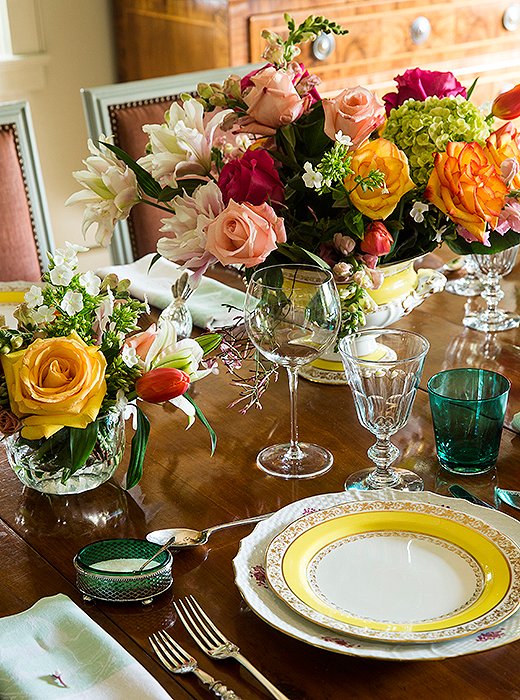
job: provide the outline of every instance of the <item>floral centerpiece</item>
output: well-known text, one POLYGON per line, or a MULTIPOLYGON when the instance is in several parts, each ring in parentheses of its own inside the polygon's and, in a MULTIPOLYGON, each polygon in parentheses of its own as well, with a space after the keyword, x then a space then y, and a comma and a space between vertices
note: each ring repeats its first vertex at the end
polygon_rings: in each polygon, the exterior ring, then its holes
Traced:
POLYGON ((323 17, 310 16, 298 26, 287 14, 287 38, 265 31, 267 64, 245 76, 231 76, 222 84, 199 84, 197 97, 185 95, 167 111, 164 123, 143 126, 150 139, 146 154, 136 162, 106 138, 91 146, 85 169, 74 174, 84 189, 68 201, 86 203, 83 227, 97 226, 96 240, 108 245, 116 222, 127 217, 133 206, 143 203, 164 209, 158 254, 202 274, 213 262, 243 267, 247 273, 257 266, 287 261, 312 263, 332 268, 341 288, 343 318, 341 335, 354 330, 366 323, 366 314, 375 309, 374 292, 383 283, 384 265, 420 257, 446 241, 456 252, 494 252, 520 243, 520 136, 511 122, 494 130, 495 117, 508 120, 520 115, 520 85, 496 99, 488 115, 470 101, 472 88, 466 90, 452 74, 413 69, 396 78, 397 90, 380 99, 366 87, 352 87, 331 98, 322 98, 317 90, 319 79, 297 61, 298 44, 315 38, 319 32, 342 34, 347 31, 323 17))
POLYGON ((191 383, 207 375, 211 370, 202 358, 220 345, 220 335, 205 334, 196 340, 177 340, 174 326, 168 321, 139 332, 137 321, 147 306, 129 296, 129 282, 110 275, 102 280, 92 272, 77 272, 77 253, 81 246, 69 244, 50 256, 50 264, 41 286, 32 286, 15 313, 18 329, 0 328, 0 433, 4 436, 11 465, 24 483, 39 490, 55 493, 65 493, 90 489, 111 477, 120 462, 124 449, 124 414, 134 414, 136 426, 126 478, 126 487, 131 488, 140 480, 150 427, 148 419, 137 403, 138 399, 154 403, 169 401, 188 414, 190 425, 197 415, 209 429, 214 448, 215 436, 197 405, 186 392, 191 383))

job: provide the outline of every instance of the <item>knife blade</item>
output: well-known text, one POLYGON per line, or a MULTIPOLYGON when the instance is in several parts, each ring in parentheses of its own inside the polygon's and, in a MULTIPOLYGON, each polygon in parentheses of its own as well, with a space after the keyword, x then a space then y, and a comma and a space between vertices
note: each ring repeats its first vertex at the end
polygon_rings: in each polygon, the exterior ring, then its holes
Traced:
POLYGON ((452 485, 447 488, 453 496, 464 499, 471 503, 493 509, 495 509, 494 506, 479 498, 461 486, 457 484, 452 485))

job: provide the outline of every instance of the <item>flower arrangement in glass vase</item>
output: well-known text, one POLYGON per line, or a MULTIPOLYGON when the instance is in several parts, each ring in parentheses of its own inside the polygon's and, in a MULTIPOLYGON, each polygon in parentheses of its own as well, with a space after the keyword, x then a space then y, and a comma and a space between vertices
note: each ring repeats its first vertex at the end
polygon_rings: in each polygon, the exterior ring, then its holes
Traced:
POLYGON ((86 248, 67 243, 66 248, 55 250, 41 286, 33 285, 25 295, 25 301, 15 310, 18 329, 0 328, 0 429, 11 465, 23 484, 48 493, 71 493, 91 489, 110 478, 119 464, 125 448, 124 418, 134 414, 135 429, 126 479, 126 489, 135 486, 140 481, 150 427, 148 419, 137 403, 138 399, 153 403, 171 402, 188 415, 190 426, 197 415, 209 430, 214 449, 215 436, 200 409, 186 392, 190 384, 211 372, 211 363, 202 359, 218 347, 221 339, 218 334, 206 334, 195 340, 177 340, 174 326, 167 321, 140 331, 137 322, 147 305, 131 298, 128 292, 129 282, 110 275, 103 280, 91 271, 81 274, 77 270, 77 252, 86 248))
POLYGON ((116 221, 127 217, 132 207, 142 202, 165 210, 157 253, 202 275, 210 264, 237 265, 248 275, 255 267, 290 261, 331 267, 338 283, 342 305, 341 337, 366 324, 384 326, 418 305, 427 294, 441 289, 445 280, 439 273, 418 279, 411 261, 436 249, 444 240, 457 253, 494 252, 520 243, 519 163, 520 137, 511 122, 493 131, 494 117, 508 120, 520 115, 520 85, 496 99, 489 115, 470 101, 473 86, 466 90, 452 74, 414 68, 397 77, 397 90, 380 98, 364 86, 347 88, 334 97, 321 98, 317 90, 319 79, 298 62, 299 44, 314 39, 320 32, 342 34, 347 31, 324 17, 310 16, 298 26, 285 14, 288 30, 285 38, 265 30, 267 64, 243 77, 232 75, 222 84, 199 84, 197 97, 185 95, 166 112, 164 123, 143 126, 150 139, 146 154, 136 162, 107 139, 91 149, 85 170, 74 174, 85 189, 68 200, 85 202, 84 230, 96 223, 98 241, 108 244, 116 221), (407 279, 405 297, 394 292, 407 279))

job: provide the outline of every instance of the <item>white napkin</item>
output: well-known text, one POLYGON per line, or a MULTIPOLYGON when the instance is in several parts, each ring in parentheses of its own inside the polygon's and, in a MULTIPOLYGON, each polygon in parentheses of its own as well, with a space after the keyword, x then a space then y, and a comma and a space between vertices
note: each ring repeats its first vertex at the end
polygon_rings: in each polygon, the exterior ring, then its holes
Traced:
POLYGON ((24 612, 0 619, 0 697, 4 700, 54 700, 58 698, 80 700, 171 700, 170 696, 148 672, 117 642, 66 596, 59 594, 41 600, 24 612), (66 687, 62 686, 53 676, 58 671, 66 687))
MULTIPOLYGON (((134 262, 126 265, 104 267, 96 272, 102 277, 113 272, 121 279, 127 279, 131 281, 130 293, 143 301, 145 297, 151 305, 163 309, 172 301, 171 286, 182 273, 176 264, 165 259, 161 258, 149 269, 153 254, 149 254, 134 262)), ((229 287, 215 280, 203 277, 198 287, 187 300, 187 306, 191 313, 195 326, 210 330, 232 325, 243 312, 245 296, 243 292, 229 287), (223 304, 228 304, 235 308, 229 309, 223 304)))

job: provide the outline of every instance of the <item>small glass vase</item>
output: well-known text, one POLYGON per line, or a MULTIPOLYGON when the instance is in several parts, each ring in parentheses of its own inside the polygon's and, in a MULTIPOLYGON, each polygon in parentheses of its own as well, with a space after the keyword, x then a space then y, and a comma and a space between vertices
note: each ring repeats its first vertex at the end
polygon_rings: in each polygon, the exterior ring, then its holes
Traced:
POLYGON ((9 463, 20 481, 25 485, 42 493, 62 495, 84 492, 93 489, 107 481, 115 472, 122 458, 125 447, 125 423, 122 411, 113 411, 97 418, 98 428, 97 440, 84 465, 76 471, 72 471, 69 445, 69 431, 63 429, 50 438, 30 441, 24 439, 18 434, 7 437, 4 442, 9 463))

